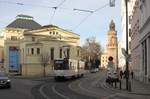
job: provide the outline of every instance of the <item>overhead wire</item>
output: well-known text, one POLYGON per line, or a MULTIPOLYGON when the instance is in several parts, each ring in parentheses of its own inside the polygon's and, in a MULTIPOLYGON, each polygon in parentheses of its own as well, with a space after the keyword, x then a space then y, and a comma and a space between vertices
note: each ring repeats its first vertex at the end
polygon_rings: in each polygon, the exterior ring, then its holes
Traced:
POLYGON ((96 12, 104 8, 110 4, 108 3, 106 3, 106 4, 100 7, 93 11, 96 12))
POLYGON ((54 12, 51 17, 50 22, 51 25, 52 23, 52 22, 56 13, 57 9, 67 0, 63 0, 62 2, 55 7, 53 7, 54 11, 54 12))
POLYGON ((33 6, 37 7, 50 8, 54 8, 51 6, 39 5, 29 4, 18 2, 6 1, 2 1, 0 0, 1 3, 13 4, 23 6, 33 6))
POLYGON ((35 4, 37 5, 32 4, 28 4, 20 2, 18 2, 6 1, 0 0, 1 3, 13 4, 23 6, 32 6, 45 8, 49 8, 54 9, 54 11, 51 17, 50 22, 51 23, 52 23, 52 19, 53 20, 56 13, 56 11, 58 8, 67 10, 71 10, 67 8, 59 7, 67 0, 63 0, 61 3, 54 7, 55 6, 51 6, 39 5, 35 4))
POLYGON ((86 21, 86 19, 92 15, 93 14, 88 14, 85 18, 80 21, 78 25, 77 24, 73 30, 76 30, 82 23, 86 21))
POLYGON ((76 11, 86 12, 93 13, 94 11, 82 9, 78 9, 74 8, 73 10, 76 11))
POLYGON ((106 3, 106 4, 100 7, 93 11, 88 10, 78 9, 78 11, 90 12, 90 14, 89 14, 79 22, 79 24, 75 26, 76 27, 72 30, 75 30, 83 23, 93 14, 98 11, 104 8, 110 4, 108 3, 106 3))
POLYGON ((54 7, 55 6, 49 6, 41 5, 27 4, 19 2, 6 1, 0 0, 1 3, 14 4, 22 6, 34 6, 38 7, 49 8, 54 9, 54 11, 51 17, 50 22, 51 24, 54 19, 56 12, 58 8, 66 10, 74 11, 87 12, 91 14, 88 14, 85 18, 81 20, 77 26, 74 26, 76 27, 72 30, 75 30, 83 23, 93 14, 98 11, 104 8, 108 5, 110 4, 108 3, 104 5, 99 8, 96 8, 98 9, 91 11, 92 10, 79 9, 75 9, 77 8, 72 9, 60 7, 61 6, 65 3, 66 0, 63 0, 61 3, 54 7))
POLYGON ((66 0, 63 0, 57 7, 57 8, 61 6, 66 0))
MULTIPOLYGON (((28 4, 20 2, 16 2, 8 1, 4 1, 0 0, 1 3, 11 4, 14 5, 27 6, 32 6, 44 8, 49 8, 53 9, 55 7, 53 6, 49 6, 36 4, 28 4)), ((59 3, 59 7, 61 9, 72 11, 73 11, 73 9, 62 7, 61 8, 59 3)), ((58 6, 56 6, 57 7, 58 9, 58 6)), ((62 4, 61 3, 61 5, 62 5, 62 4)))
POLYGON ((54 16, 56 12, 56 9, 58 8, 54 7, 54 11, 52 15, 50 21, 50 25, 52 23, 54 16))

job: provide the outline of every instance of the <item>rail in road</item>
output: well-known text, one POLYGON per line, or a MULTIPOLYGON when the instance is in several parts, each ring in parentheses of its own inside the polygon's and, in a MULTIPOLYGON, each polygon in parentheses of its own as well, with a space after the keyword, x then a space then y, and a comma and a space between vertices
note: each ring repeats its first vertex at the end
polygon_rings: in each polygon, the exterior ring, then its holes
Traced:
POLYGON ((119 93, 113 92, 108 89, 107 90, 104 86, 103 88, 103 82, 105 78, 105 73, 100 71, 100 72, 95 73, 86 75, 82 78, 74 80, 70 80, 66 81, 56 82, 53 80, 48 81, 45 83, 34 88, 33 89, 37 91, 35 95, 35 99, 114 99, 127 99, 127 98, 123 96, 119 93))
POLYGON ((113 92, 107 88, 106 89, 103 85, 103 82, 105 78, 105 73, 100 71, 100 72, 95 73, 91 74, 91 73, 85 75, 83 78, 72 80, 57 82, 55 82, 53 78, 50 78, 42 80, 37 81, 30 79, 12 79, 12 88, 10 89, 0 89, 0 98, 3 99, 129 99, 131 98, 127 98, 128 95, 123 95, 119 93, 115 92, 113 92))

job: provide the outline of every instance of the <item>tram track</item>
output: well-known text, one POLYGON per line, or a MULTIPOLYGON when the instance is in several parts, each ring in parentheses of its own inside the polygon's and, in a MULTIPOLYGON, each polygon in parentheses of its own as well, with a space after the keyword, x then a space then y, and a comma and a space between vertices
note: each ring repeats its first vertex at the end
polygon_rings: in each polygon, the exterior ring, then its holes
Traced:
POLYGON ((115 97, 120 94, 113 92, 112 92, 104 88, 103 87, 104 75, 100 74, 98 74, 99 72, 95 74, 88 74, 83 78, 72 80, 58 82, 52 81, 46 82, 39 87, 38 86, 39 94, 44 98, 37 98, 40 99, 107 99, 115 97))

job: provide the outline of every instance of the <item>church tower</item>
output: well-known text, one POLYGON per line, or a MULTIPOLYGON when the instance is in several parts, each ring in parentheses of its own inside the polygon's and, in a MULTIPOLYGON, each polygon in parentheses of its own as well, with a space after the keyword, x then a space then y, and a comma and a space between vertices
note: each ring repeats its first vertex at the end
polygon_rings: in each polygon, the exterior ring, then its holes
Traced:
POLYGON ((117 31, 115 29, 115 24, 113 20, 111 20, 111 22, 109 26, 109 30, 107 34, 108 38, 108 41, 106 42, 108 42, 106 46, 107 48, 107 54, 109 58, 110 56, 113 57, 113 62, 115 66, 114 68, 117 68, 118 66, 118 46, 117 35, 117 31))

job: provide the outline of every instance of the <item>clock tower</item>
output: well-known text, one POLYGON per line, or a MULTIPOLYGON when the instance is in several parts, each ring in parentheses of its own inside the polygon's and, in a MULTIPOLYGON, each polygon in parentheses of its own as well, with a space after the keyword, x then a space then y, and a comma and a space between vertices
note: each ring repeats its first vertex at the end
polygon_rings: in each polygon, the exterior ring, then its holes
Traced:
POLYGON ((113 57, 113 62, 115 67, 113 68, 117 68, 118 66, 118 46, 117 35, 117 31, 115 29, 115 24, 113 20, 111 20, 111 22, 109 26, 109 30, 107 34, 108 39, 106 47, 107 47, 107 53, 108 57, 113 57))

